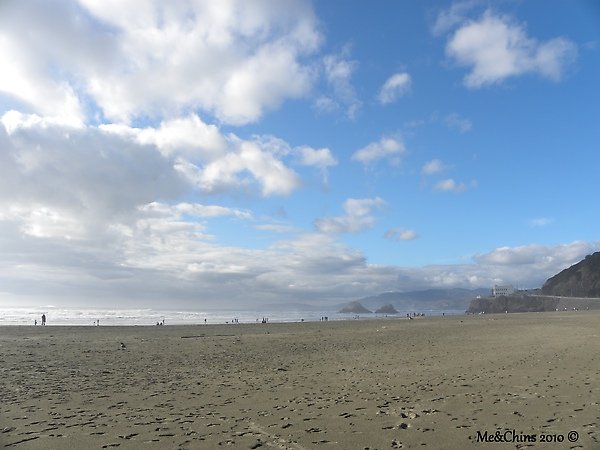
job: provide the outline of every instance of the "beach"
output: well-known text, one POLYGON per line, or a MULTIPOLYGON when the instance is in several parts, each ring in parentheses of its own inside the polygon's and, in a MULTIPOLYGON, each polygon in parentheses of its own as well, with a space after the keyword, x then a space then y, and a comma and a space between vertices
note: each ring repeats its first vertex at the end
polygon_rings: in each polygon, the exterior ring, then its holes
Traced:
POLYGON ((576 312, 561 312, 318 322, 221 325, 99 327, 37 326, 0 326, 0 409, 0 446, 21 449, 181 448, 372 449, 409 448, 455 449, 460 448, 600 448, 600 313, 596 311, 576 312))

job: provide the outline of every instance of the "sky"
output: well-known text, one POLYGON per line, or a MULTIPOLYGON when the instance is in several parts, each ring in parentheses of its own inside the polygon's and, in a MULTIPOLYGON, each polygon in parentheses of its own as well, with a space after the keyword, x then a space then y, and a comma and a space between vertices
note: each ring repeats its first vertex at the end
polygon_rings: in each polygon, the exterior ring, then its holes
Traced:
POLYGON ((476 288, 508 283, 520 288, 537 288, 549 277, 600 249, 600 210, 597 205, 600 158, 600 5, 592 0, 418 1, 192 0, 175 2, 123 0, 4 0, 0 8, 0 306, 61 305, 195 308, 216 307, 256 308, 266 304, 334 304, 384 292, 453 287, 476 288))

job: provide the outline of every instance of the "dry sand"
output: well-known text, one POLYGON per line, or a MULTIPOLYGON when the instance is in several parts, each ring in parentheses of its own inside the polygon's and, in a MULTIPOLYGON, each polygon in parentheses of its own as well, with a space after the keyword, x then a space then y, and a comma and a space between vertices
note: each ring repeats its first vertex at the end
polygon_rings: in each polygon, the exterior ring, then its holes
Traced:
POLYGON ((600 448, 600 312, 585 312, 520 314, 316 323, 204 326, 124 327, 0 327, 0 445, 16 449, 171 448, 213 449, 222 448, 281 448, 382 449, 423 447, 438 449, 484 448, 600 448), (537 443, 476 443, 477 434, 493 438, 499 429, 503 437, 535 435, 537 443), (563 443, 539 444, 541 435, 556 435, 563 443), (568 441, 570 430, 580 435, 574 444, 568 441))

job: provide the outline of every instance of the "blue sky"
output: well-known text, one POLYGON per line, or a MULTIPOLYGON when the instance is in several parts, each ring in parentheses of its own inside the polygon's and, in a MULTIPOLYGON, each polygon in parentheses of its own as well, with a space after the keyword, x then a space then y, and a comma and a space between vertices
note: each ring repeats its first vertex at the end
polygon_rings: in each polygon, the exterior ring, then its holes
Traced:
POLYGON ((0 8, 0 176, 0 304, 170 305, 200 307, 228 304, 246 306, 277 302, 332 303, 387 291, 443 287, 488 287, 497 282, 535 288, 550 276, 600 248, 596 173, 600 163, 600 89, 600 7, 593 1, 320 2, 296 1, 159 2, 64 0, 49 9, 46 2, 3 2, 0 8))

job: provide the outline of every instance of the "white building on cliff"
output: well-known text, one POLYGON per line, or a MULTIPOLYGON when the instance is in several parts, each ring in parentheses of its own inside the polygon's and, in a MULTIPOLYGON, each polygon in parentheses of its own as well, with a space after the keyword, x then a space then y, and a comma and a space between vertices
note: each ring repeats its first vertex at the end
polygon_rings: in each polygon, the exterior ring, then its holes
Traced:
POLYGON ((508 296, 514 293, 514 287, 511 285, 494 285, 492 289, 492 297, 508 296))

